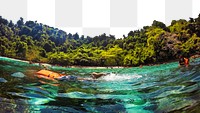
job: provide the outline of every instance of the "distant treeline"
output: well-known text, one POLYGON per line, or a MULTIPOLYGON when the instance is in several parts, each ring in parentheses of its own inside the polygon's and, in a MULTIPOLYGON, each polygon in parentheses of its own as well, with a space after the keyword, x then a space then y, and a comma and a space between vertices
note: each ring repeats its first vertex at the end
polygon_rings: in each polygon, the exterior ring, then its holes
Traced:
POLYGON ((200 50, 200 14, 197 18, 191 18, 187 21, 183 19, 177 20, 173 20, 169 26, 166 26, 164 23, 154 20, 151 26, 146 26, 142 29, 129 32, 127 36, 123 36, 123 38, 117 37, 117 38, 113 35, 102 34, 98 36, 93 37, 89 37, 79 36, 76 32, 76 34, 67 33, 64 31, 39 23, 36 21, 28 21, 24 22, 23 18, 19 19, 16 24, 3 18, 0 15, 0 55, 3 56, 27 60, 35 62, 44 62, 54 64, 65 65, 98 66, 137 66, 143 64, 166 62, 170 60, 177 59, 181 54, 184 55, 199 54, 200 50))

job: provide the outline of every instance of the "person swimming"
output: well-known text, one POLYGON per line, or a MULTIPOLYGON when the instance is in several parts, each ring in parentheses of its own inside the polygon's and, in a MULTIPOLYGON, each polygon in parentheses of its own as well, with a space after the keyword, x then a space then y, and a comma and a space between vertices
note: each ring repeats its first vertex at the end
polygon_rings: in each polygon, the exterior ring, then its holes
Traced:
POLYGON ((179 58, 179 65, 182 66, 188 66, 189 64, 189 57, 185 57, 181 56, 179 58))
POLYGON ((187 58, 184 58, 184 65, 187 66, 189 65, 189 58, 185 57, 187 58))
POLYGON ((108 75, 104 73, 97 73, 95 72, 91 73, 91 78, 84 78, 72 75, 70 75, 62 74, 47 70, 43 69, 44 70, 41 70, 37 72, 36 73, 39 78, 43 78, 53 80, 66 81, 70 81, 85 80, 95 80, 101 77, 102 76, 108 75))
POLYGON ((104 76, 108 75, 104 73, 99 73, 93 72, 92 74, 91 72, 91 77, 93 78, 84 78, 72 75, 60 76, 62 77, 57 78, 57 80, 64 81, 71 81, 84 80, 95 80, 103 76, 104 76))

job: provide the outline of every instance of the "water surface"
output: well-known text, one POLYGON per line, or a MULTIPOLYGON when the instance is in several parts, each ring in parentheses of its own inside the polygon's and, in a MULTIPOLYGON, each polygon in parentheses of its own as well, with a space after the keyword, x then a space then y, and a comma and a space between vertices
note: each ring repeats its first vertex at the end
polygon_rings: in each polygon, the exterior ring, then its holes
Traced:
POLYGON ((16 60, 10 59, 11 58, 0 57, 0 112, 31 112, 38 113, 42 112, 48 113, 53 112, 57 113, 64 112, 82 113, 86 112, 109 113, 140 113, 163 112, 197 112, 200 107, 200 67, 200 58, 193 61, 189 67, 179 67, 177 62, 152 66, 144 66, 141 68, 137 67, 129 68, 100 69, 82 68, 76 68, 58 67, 54 66, 50 67, 50 70, 86 78, 90 78, 90 73, 95 72, 102 72, 109 73, 109 75, 100 78, 94 81, 69 81, 67 82, 47 80, 35 77, 35 73, 41 69, 43 69, 36 64, 30 64, 16 60), (22 73, 26 76, 24 77, 11 76, 15 73, 22 73))

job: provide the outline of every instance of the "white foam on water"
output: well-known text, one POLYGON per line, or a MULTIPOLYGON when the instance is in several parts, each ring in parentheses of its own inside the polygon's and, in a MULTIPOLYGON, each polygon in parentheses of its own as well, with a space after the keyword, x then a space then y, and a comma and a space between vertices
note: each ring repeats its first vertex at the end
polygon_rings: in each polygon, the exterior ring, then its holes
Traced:
POLYGON ((100 80, 113 81, 121 81, 135 79, 141 78, 143 76, 136 74, 119 74, 111 73, 105 76, 101 76, 103 77, 99 78, 100 80))

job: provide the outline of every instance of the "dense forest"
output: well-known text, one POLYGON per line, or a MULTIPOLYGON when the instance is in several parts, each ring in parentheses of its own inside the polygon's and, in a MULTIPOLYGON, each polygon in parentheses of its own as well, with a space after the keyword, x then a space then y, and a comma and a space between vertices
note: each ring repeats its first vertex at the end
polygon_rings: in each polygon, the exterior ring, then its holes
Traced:
POLYGON ((151 64, 164 62, 177 59, 181 55, 185 55, 200 54, 200 15, 196 18, 189 18, 189 21, 183 19, 177 20, 173 20, 169 26, 166 26, 164 23, 154 20, 151 26, 145 26, 141 29, 133 31, 130 31, 127 35, 122 38, 116 37, 112 35, 107 36, 106 34, 102 34, 98 36, 92 37, 88 37, 80 36, 76 33, 77 34, 66 33, 65 31, 45 25, 41 24, 36 21, 28 21, 24 22, 23 18, 20 18, 15 24, 11 20, 9 21, 0 16, 0 55, 8 57, 21 59, 36 62, 44 62, 52 64, 57 64, 65 66, 71 65, 84 66, 137 66, 143 64, 151 64))

